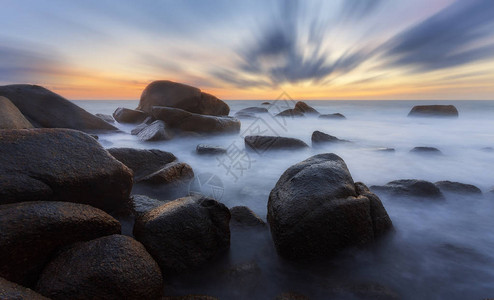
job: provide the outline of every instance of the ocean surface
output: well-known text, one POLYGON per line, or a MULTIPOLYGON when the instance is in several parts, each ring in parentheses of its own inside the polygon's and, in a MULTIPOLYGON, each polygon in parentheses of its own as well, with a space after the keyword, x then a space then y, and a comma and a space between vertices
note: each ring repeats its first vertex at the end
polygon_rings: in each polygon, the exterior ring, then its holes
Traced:
MULTIPOLYGON (((327 299, 332 292, 346 289, 372 291, 388 288, 406 299, 481 299, 494 297, 494 197, 489 192, 494 186, 494 101, 304 101, 322 113, 343 113, 347 120, 325 120, 314 118, 273 118, 269 113, 256 120, 243 120, 240 134, 198 138, 176 138, 169 141, 146 143, 129 134, 134 125, 117 124, 123 133, 98 135, 103 147, 132 147, 169 151, 193 167, 201 192, 214 196, 229 207, 245 204, 265 220, 269 193, 283 172, 290 166, 316 154, 330 152, 335 153, 344 159, 355 181, 361 181, 368 185, 381 185, 396 179, 421 179, 431 181, 448 180, 477 185, 483 192, 484 196, 462 196, 448 195, 445 202, 415 201, 379 195, 397 231, 377 245, 366 250, 350 250, 333 260, 299 264, 290 263, 277 257, 268 231, 233 229, 231 250, 220 261, 194 272, 167 280, 164 291, 171 295, 205 294, 225 299, 272 299, 281 292, 293 291, 318 299, 327 299), (274 135, 298 138, 311 145, 311 135, 316 129, 353 143, 313 148, 301 151, 272 151, 261 153, 245 152, 243 136, 253 134, 274 135), (459 119, 406 118, 412 106, 422 104, 454 104, 460 112, 459 119), (221 157, 206 157, 195 154, 195 147, 200 143, 222 146, 229 150, 229 154, 221 157), (416 146, 436 147, 443 152, 443 156, 426 156, 409 153, 416 146), (241 265, 250 276, 236 278, 230 270, 241 265), (383 148, 394 148, 395 152, 375 151, 383 148)), ((138 101, 73 101, 91 113, 111 114, 117 107, 136 108, 138 101)), ((274 114, 293 105, 291 100, 269 101, 271 106, 261 105, 262 101, 227 101, 231 109, 230 115, 243 108, 254 106, 265 106, 274 114)), ((350 291, 347 299, 353 299, 350 291)))

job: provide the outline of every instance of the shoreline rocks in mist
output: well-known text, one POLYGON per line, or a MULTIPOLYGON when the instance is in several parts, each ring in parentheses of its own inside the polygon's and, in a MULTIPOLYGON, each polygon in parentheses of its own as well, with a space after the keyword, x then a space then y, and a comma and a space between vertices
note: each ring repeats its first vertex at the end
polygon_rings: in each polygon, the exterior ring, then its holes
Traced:
POLYGON ((343 115, 344 114, 339 113, 335 113, 331 114, 322 114, 317 117, 320 119, 326 119, 343 120, 347 118, 343 115))
POLYGON ((321 114, 315 109, 304 102, 302 101, 298 101, 295 105, 294 110, 297 111, 298 111, 305 115, 315 115, 317 116, 321 114))
POLYGON ((268 113, 268 109, 267 109, 263 107, 249 107, 240 110, 235 113, 234 117, 240 119, 252 119, 258 117, 255 115, 260 114, 268 113))
POLYGON ((138 110, 134 110, 122 107, 118 107, 113 113, 113 117, 117 122, 122 123, 130 123, 132 124, 141 123, 149 117, 149 114, 143 111, 138 110))
POLYGON ((94 115, 97 117, 98 117, 108 123, 115 123, 115 120, 112 115, 98 113, 94 115))
POLYGON ((289 149, 293 150, 298 149, 304 149, 309 147, 306 143, 298 139, 294 138, 283 137, 277 136, 246 136, 244 139, 246 148, 258 152, 262 152, 272 150, 278 150, 289 149))
POLYGON ((325 133, 320 131, 315 131, 312 133, 311 140, 313 145, 318 145, 336 143, 349 143, 349 141, 340 139, 334 136, 325 133))
POLYGON ((137 136, 139 140, 149 142, 154 141, 158 141, 169 140, 173 138, 173 135, 168 128, 164 122, 160 120, 157 120, 152 123, 144 126, 138 130, 137 136))
POLYGON ((403 179, 389 182, 385 185, 381 186, 375 185, 370 187, 371 190, 375 192, 389 194, 393 196, 418 198, 427 199, 443 200, 444 197, 441 191, 434 183, 423 180, 411 179, 403 179))
POLYGON ((438 117, 457 118, 459 115, 458 111, 456 107, 452 105, 419 105, 413 107, 409 113, 407 117, 438 117))
POLYGON ((24 116, 12 102, 6 97, 0 96, 0 129, 20 129, 33 128, 33 126, 24 116))
POLYGON ((268 208, 268 222, 270 226, 273 240, 280 256, 289 259, 300 259, 316 257, 330 257, 346 248, 355 246, 360 247, 371 243, 388 231, 392 229, 392 223, 379 198, 368 190, 366 186, 361 183, 354 183, 346 164, 340 157, 334 154, 319 154, 292 166, 284 172, 269 195, 268 208))
POLYGON ((418 146, 420 147, 415 147, 408 152, 415 154, 428 155, 443 155, 443 153, 438 149, 434 147, 426 147, 418 146))
POLYGON ((275 115, 275 117, 289 117, 294 118, 301 117, 305 117, 305 116, 301 111, 293 109, 287 109, 275 115))
POLYGON ((202 155, 218 155, 227 153, 227 149, 224 148, 219 146, 210 145, 202 144, 198 144, 196 148, 196 153, 202 155))
POLYGON ((439 182, 435 182, 435 184, 442 192, 458 194, 467 195, 472 195, 476 194, 478 195, 482 194, 482 191, 477 187, 473 185, 458 182, 446 181, 437 181, 439 182))

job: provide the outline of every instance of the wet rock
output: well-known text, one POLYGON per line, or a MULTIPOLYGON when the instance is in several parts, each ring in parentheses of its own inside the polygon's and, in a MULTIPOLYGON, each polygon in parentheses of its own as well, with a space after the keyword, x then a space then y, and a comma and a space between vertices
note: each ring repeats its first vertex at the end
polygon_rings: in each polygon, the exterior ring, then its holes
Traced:
POLYGON ((240 121, 236 118, 225 116, 221 117, 208 115, 195 114, 181 109, 155 106, 152 110, 153 115, 156 119, 164 121, 170 128, 176 129, 182 131, 188 131, 200 133, 236 133, 240 131, 240 121))
POLYGON ((162 289, 162 276, 158 265, 147 252, 142 244, 129 237, 121 235, 111 235, 75 245, 67 250, 62 252, 50 262, 44 270, 37 285, 38 292, 53 299, 159 299, 162 289))
POLYGON ((0 278, 0 299, 9 300, 20 300, 24 299, 29 300, 49 300, 49 299, 39 294, 32 290, 25 287, 9 281, 1 277, 0 278))
POLYGON ((419 154, 436 155, 440 155, 444 154, 438 149, 433 147, 414 147, 414 148, 410 150, 410 153, 419 154))
POLYGON ((305 115, 319 115, 319 112, 315 109, 304 102, 300 101, 298 101, 295 105, 295 106, 294 110, 298 111, 304 114, 305 115))
POLYGON ((203 144, 199 144, 198 146, 197 144, 196 150, 197 154, 206 155, 216 155, 223 154, 227 153, 227 149, 224 148, 219 146, 209 145, 203 144))
POLYGON ((348 247, 362 247, 373 242, 385 233, 392 229, 392 223, 379 198, 368 190, 362 183, 355 184, 345 163, 340 157, 334 154, 319 154, 292 166, 284 172, 270 194, 268 204, 268 221, 276 248, 280 256, 289 259, 299 259, 317 257, 330 257, 348 247))
POLYGON ((421 105, 419 106, 414 106, 410 112, 409 111, 408 117, 452 117, 457 118, 459 115, 458 111, 455 106, 451 105, 421 105))
POLYGON ((149 116, 146 112, 139 110, 134 110, 126 108, 120 107, 118 108, 117 108, 113 114, 113 117, 117 122, 122 123, 142 123, 145 119, 149 117, 149 116))
POLYGON ((334 136, 324 133, 320 131, 314 131, 311 137, 312 145, 316 144, 335 143, 346 143, 350 141, 340 139, 334 136))
POLYGON ((235 206, 230 209, 231 219, 231 221, 232 225, 252 227, 253 226, 264 226, 267 224, 249 208, 245 206, 235 206))
POLYGON ((138 134, 137 132, 137 137, 142 141, 157 141, 168 140, 172 138, 172 135, 167 128, 164 122, 160 120, 157 120, 152 123, 139 130, 138 134))
POLYGON ((371 186, 371 190, 375 192, 386 193, 396 196, 407 197, 425 198, 438 199, 444 199, 443 194, 437 186, 430 182, 422 180, 410 179, 400 180, 392 181, 383 186, 371 186))
POLYGON ((133 129, 131 131, 131 135, 138 135, 141 131, 147 127, 155 121, 156 121, 153 117, 149 116, 149 117, 145 119, 142 123, 138 125, 133 129))
POLYGON ((160 206, 166 203, 165 201, 157 200, 144 195, 133 195, 131 198, 130 207, 131 205, 131 213, 136 217, 138 217, 146 213, 151 210, 160 206))
POLYGON ((156 172, 150 174, 139 179, 138 182, 143 183, 150 185, 174 185, 178 186, 186 184, 194 178, 194 173, 192 168, 188 164, 181 162, 173 162, 164 166, 156 172))
POLYGON ((270 150, 289 149, 295 150, 296 149, 301 149, 308 148, 308 145, 304 142, 298 139, 294 138, 283 137, 277 136, 246 136, 244 139, 246 148, 253 150, 257 152, 262 152, 270 150))
POLYGON ((4 97, 0 96, 0 129, 18 129, 33 128, 33 126, 10 100, 4 97))
POLYGON ((174 273, 197 267, 228 249, 230 244, 230 232, 229 228, 230 212, 224 205, 212 199, 200 197, 185 197, 167 203, 146 213, 137 219, 134 228, 134 234, 137 240, 142 242, 161 267, 164 273, 174 273))
POLYGON ((448 181, 439 181, 434 184, 443 192, 446 192, 451 193, 467 195, 470 194, 475 194, 479 195, 482 194, 481 190, 477 187, 473 185, 456 182, 448 181))
POLYGON ((154 81, 146 87, 141 96, 138 109, 151 113, 153 109, 153 106, 160 106, 180 109, 197 114, 217 116, 228 116, 230 109, 226 103, 209 94, 202 92, 197 88, 183 84, 170 81, 154 81))
POLYGON ((113 116, 105 114, 98 113, 94 115, 96 116, 108 123, 115 123, 115 118, 114 120, 113 116))
POLYGON ((342 120, 347 118, 342 114, 340 113, 334 113, 332 114, 322 114, 317 118, 324 119, 337 119, 342 120))
POLYGON ((28 201, 63 201, 87 204, 108 211, 116 210, 127 203, 132 185, 132 172, 108 153, 95 139, 88 135, 79 131, 64 129, 23 129, 19 130, 0 130, 0 204, 28 201))
POLYGON ((0 95, 8 98, 31 123, 34 127, 53 128, 64 128, 75 129, 84 131, 107 130, 116 130, 118 129, 99 118, 93 115, 64 98, 40 86, 23 84, 12 85, 0 86, 0 95))
POLYGON ((292 109, 287 109, 275 115, 277 117, 289 117, 293 118, 298 117, 303 117, 305 116, 304 113, 298 110, 292 109))
POLYGON ((36 281, 43 267, 54 252, 61 247, 77 242, 91 240, 102 236, 120 233, 121 227, 119 222, 105 212, 87 205, 65 202, 28 202, 0 205, 0 276, 12 281, 31 287, 36 281))

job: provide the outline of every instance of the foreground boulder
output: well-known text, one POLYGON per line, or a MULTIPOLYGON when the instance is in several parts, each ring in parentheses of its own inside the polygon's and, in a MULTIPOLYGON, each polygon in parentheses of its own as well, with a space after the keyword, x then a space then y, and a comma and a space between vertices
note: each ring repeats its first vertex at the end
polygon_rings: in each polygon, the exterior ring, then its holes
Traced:
POLYGON ((246 148, 248 148, 257 152, 262 152, 270 150, 291 149, 301 149, 308 148, 308 145, 304 142, 298 139, 294 138, 283 137, 277 136, 246 136, 244 139, 246 148))
POLYGON ((202 92, 197 88, 183 84, 170 81, 154 81, 146 87, 141 96, 138 109, 150 113, 152 112, 154 106, 161 106, 181 109, 192 113, 217 116, 228 116, 230 109, 226 103, 209 94, 202 92))
POLYGON ((49 299, 39 294, 32 290, 25 287, 9 281, 1 277, 0 278, 0 299, 11 300, 15 300, 19 299, 20 300, 24 299, 29 300, 49 300, 49 299))
POLYGON ((117 128, 97 117, 93 115, 64 98, 40 86, 23 84, 14 85, 0 86, 0 96, 4 96, 8 98, 35 127, 52 128, 64 128, 75 129, 84 131, 107 130, 117 130, 117 128))
POLYGON ((18 129, 33 128, 32 124, 30 123, 18 109, 10 100, 4 97, 0 96, 0 129, 18 129))
POLYGON ((64 129, 32 129, 28 130, 0 130, 0 204, 28 201, 62 201, 86 204, 108 211, 116 210, 127 202, 132 185, 132 172, 125 166, 114 158, 92 137, 79 131, 64 129))
POLYGON ((0 205, 0 276, 12 281, 29 286, 36 281, 43 267, 54 252, 59 248, 77 242, 91 240, 102 236, 120 233, 121 227, 119 222, 101 210, 87 205, 64 202, 25 202, 13 204, 0 205))
POLYGON ((137 240, 143 243, 148 251, 154 257, 165 273, 179 272, 191 268, 197 267, 222 252, 228 249, 230 244, 230 232, 229 227, 230 213, 227 207, 212 199, 201 197, 185 197, 167 203, 146 213, 137 219, 134 228, 134 234, 137 240))
POLYGON ((117 122, 122 123, 141 123, 149 117, 149 115, 145 112, 138 110, 134 110, 126 108, 120 107, 118 108, 117 108, 113 114, 113 117, 117 122))
POLYGON ((466 195, 471 194, 475 194, 479 195, 483 192, 477 187, 473 185, 458 182, 446 181, 439 181, 434 184, 443 192, 466 195))
POLYGON ((44 295, 53 299, 159 299, 162 288, 162 277, 159 267, 142 245, 130 237, 119 235, 111 235, 75 245, 61 253, 50 262, 44 270, 37 285, 37 291, 44 295))
POLYGON ((394 196, 407 197, 420 198, 443 199, 443 195, 438 187, 434 184, 430 182, 422 180, 410 179, 406 179, 402 180, 398 180, 389 182, 383 186, 371 186, 371 190, 382 193, 387 193, 394 196))
POLYGON ((458 117, 459 115, 458 111, 455 106, 451 105, 422 105, 418 106, 414 106, 410 112, 409 111, 408 117, 458 117))
POLYGON ((134 195, 131 197, 130 206, 130 212, 133 216, 138 217, 146 213, 151 210, 160 206, 166 203, 167 202, 155 199, 154 199, 144 195, 134 195))
POLYGON ((208 133, 236 133, 240 131, 240 121, 236 118, 225 116, 220 117, 216 116, 204 115, 192 113, 181 109, 155 106, 152 110, 152 114, 156 119, 164 121, 170 128, 185 132, 208 133))
POLYGON ((331 135, 324 133, 320 131, 314 131, 311 137, 312 144, 314 145, 318 144, 318 145, 322 144, 333 143, 344 143, 348 142, 347 140, 343 140, 331 135))
POLYGON ((355 184, 345 163, 340 157, 334 154, 319 154, 292 166, 284 172, 270 194, 268 204, 268 220, 275 245, 278 252, 282 257, 289 259, 301 259, 322 256, 329 257, 348 247, 363 246, 374 241, 392 228, 392 223, 379 198, 368 190, 366 186, 361 183, 355 184))

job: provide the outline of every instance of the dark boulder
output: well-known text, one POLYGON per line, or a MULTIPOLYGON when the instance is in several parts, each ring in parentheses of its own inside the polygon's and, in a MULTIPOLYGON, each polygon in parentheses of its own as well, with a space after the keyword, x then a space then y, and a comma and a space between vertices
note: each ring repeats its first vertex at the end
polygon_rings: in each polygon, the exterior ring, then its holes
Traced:
POLYGON ((298 101, 295 105, 294 111, 298 111, 306 115, 319 115, 319 112, 315 109, 310 106, 304 102, 300 101, 298 101))
POLYGON ((126 108, 120 107, 118 108, 117 108, 113 114, 113 117, 117 122, 122 123, 133 123, 131 124, 139 123, 143 122, 145 119, 149 117, 149 116, 146 112, 139 110, 134 110, 126 108))
POLYGON ((181 109, 155 106, 152 110, 153 115, 156 119, 164 121, 169 128, 177 129, 181 131, 187 131, 201 133, 236 133, 240 131, 240 121, 236 118, 225 116, 220 117, 218 116, 204 115, 192 113, 181 109))
POLYGON ((163 281, 159 267, 146 250, 142 244, 129 237, 121 235, 112 235, 77 244, 61 253, 50 262, 44 270, 37 285, 37 291, 44 295, 53 299, 160 299, 163 281))
POLYGON ((275 115, 275 117, 289 117, 293 118, 298 117, 303 117, 305 116, 304 113, 298 110, 292 109, 287 109, 275 115))
POLYGON ((127 203, 132 185, 132 173, 128 168, 113 157, 92 137, 79 131, 64 129, 23 129, 19 130, 0 130, 0 204, 28 201, 62 201, 86 204, 108 211, 115 210, 127 203))
POLYGON ((160 169, 155 172, 141 178, 137 182, 146 184, 151 185, 171 185, 176 187, 188 184, 188 182, 194 178, 194 173, 192 168, 188 164, 181 162, 173 162, 164 166, 160 169))
POLYGON ((455 106, 451 105, 422 105, 418 106, 414 106, 410 112, 409 111, 408 117, 458 117, 459 115, 458 111, 455 106))
POLYGON ((270 150, 289 149, 303 149, 308 148, 308 145, 304 142, 298 139, 294 138, 283 137, 277 136, 246 136, 244 139, 246 148, 253 150, 257 152, 262 152, 270 150))
POLYGON ((206 155, 216 155, 223 154, 227 153, 227 149, 223 148, 223 147, 211 145, 199 144, 198 146, 197 144, 196 150, 197 154, 206 155))
POLYGON ((200 197, 185 197, 167 203, 146 213, 137 219, 134 228, 134 234, 137 240, 143 243, 148 251, 154 257, 165 273, 173 273, 197 267, 229 248, 230 242, 230 232, 229 228, 230 212, 224 205, 212 199, 200 197))
POLYGON ((257 226, 264 226, 267 224, 249 208, 245 206, 235 206, 230 209, 231 218, 231 222, 233 225, 242 226, 246 226, 250 227, 257 226))
POLYGON ((94 115, 96 116, 108 123, 115 123, 115 118, 114 120, 113 116, 105 114, 98 113, 94 115))
POLYGON ((93 115, 64 98, 40 86, 24 84, 14 85, 0 86, 0 96, 4 96, 8 98, 35 127, 52 128, 64 128, 75 129, 85 131, 108 130, 116 130, 118 129, 99 118, 93 115))
POLYGON ((0 129, 18 129, 33 128, 33 126, 10 100, 4 97, 0 96, 0 129))
POLYGON ((345 163, 339 156, 330 153, 317 155, 292 166, 284 172, 270 194, 268 204, 268 221, 277 251, 283 257, 289 259, 299 259, 323 256, 329 257, 348 247, 361 247, 371 243, 388 231, 392 229, 392 223, 379 198, 368 190, 362 183, 354 183, 345 163))
POLYGON ((217 116, 227 116, 230 110, 227 104, 214 96, 203 92, 197 88, 183 84, 170 81, 154 81, 146 87, 141 96, 138 109, 151 113, 153 109, 153 106, 161 106, 181 109, 192 113, 217 116))
POLYGON ((166 201, 157 200, 144 195, 134 195, 131 197, 130 206, 130 213, 136 217, 138 217, 146 213, 151 210, 160 206, 166 203, 166 201))
POLYGON ((7 300, 49 300, 49 299, 39 294, 32 290, 25 287, 9 281, 1 277, 0 278, 0 299, 7 300))
POLYGON ((261 105, 269 105, 272 103, 268 102, 265 102, 261 103, 261 105))
POLYGON ((65 202, 46 202, 28 202, 0 205, 0 276, 12 281, 29 286, 35 283, 43 267, 54 252, 59 248, 77 242, 91 240, 102 236, 120 233, 121 227, 119 222, 101 210, 87 205, 65 202))
POLYGON ((164 122, 160 120, 157 120, 155 121, 149 125, 143 126, 145 127, 141 129, 140 128, 138 134, 137 132, 137 137, 142 141, 156 141, 169 140, 173 137, 171 131, 170 133, 164 122))
POLYGON ((323 114, 319 115, 318 119, 332 119, 341 120, 346 119, 346 117, 340 113, 334 113, 332 114, 323 114))
POLYGON ((387 193, 394 196, 406 197, 423 198, 439 199, 443 199, 443 195, 438 187, 432 183, 427 181, 422 180, 410 179, 406 179, 402 180, 398 180, 389 182, 383 186, 371 186, 371 190, 375 192, 383 193, 387 193))
POLYGON ((443 153, 438 149, 434 147, 414 147, 414 148, 410 150, 410 153, 418 154, 437 155, 442 155, 443 153))
POLYGON ((483 193, 482 192, 479 188, 475 186, 470 184, 466 184, 458 182, 446 181, 439 181, 434 184, 443 192, 459 194, 467 195, 470 194, 475 194, 479 195, 483 193))
POLYGON ((334 143, 344 143, 348 142, 347 140, 343 140, 331 135, 324 133, 320 131, 314 131, 311 137, 312 144, 334 143))

